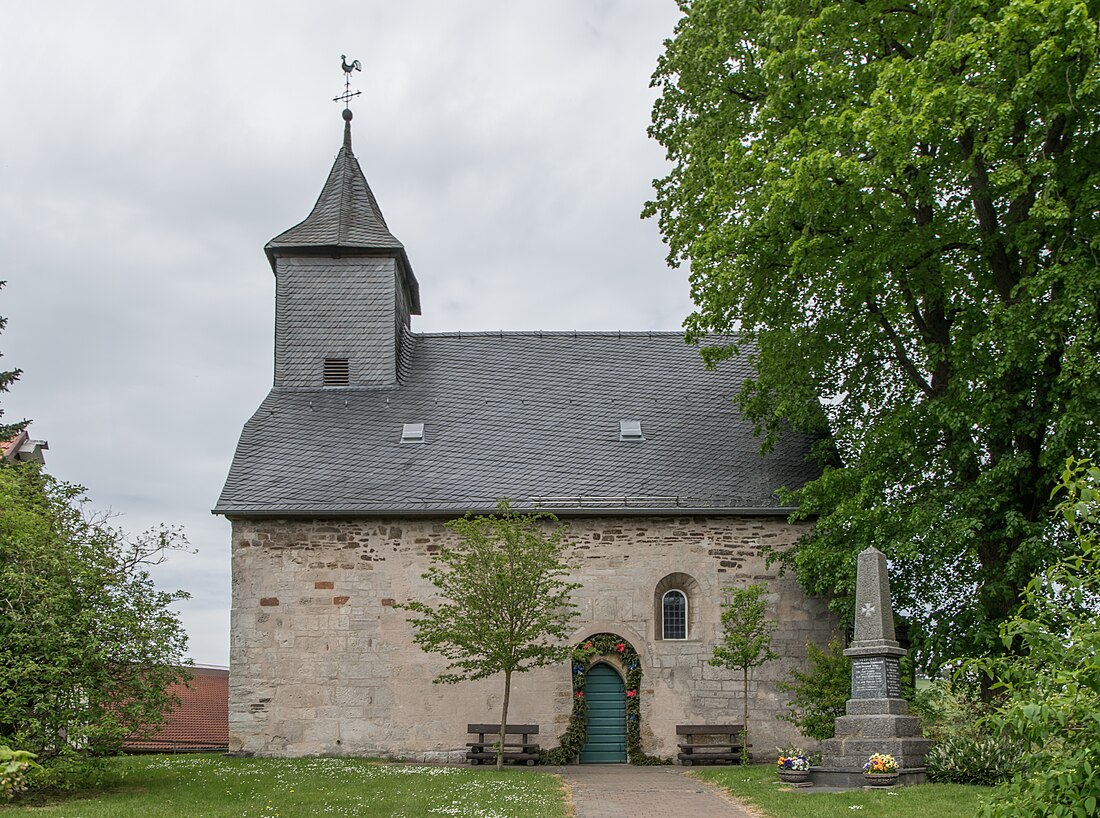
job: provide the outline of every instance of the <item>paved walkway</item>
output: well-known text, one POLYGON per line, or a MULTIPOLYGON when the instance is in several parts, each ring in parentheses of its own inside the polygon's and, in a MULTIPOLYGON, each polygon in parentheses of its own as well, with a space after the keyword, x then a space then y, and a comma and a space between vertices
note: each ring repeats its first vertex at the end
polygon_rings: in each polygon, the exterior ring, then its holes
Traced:
POLYGON ((751 814, 717 787, 689 776, 684 769, 677 767, 644 767, 622 764, 587 764, 561 767, 556 770, 570 787, 576 818, 744 818, 752 818, 751 814))

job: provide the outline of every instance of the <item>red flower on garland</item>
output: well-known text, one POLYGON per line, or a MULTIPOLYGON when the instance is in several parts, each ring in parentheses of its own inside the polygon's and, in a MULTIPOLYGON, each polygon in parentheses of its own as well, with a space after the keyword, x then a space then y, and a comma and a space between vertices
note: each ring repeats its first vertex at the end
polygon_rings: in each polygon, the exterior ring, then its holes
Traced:
POLYGON ((593 644, 590 640, 589 642, 585 642, 583 646, 585 650, 586 649, 591 649, 593 646, 593 644))
POLYGON ((627 698, 634 698, 637 694, 637 690, 627 690, 626 693, 627 698))
POLYGON ((616 645, 616 649, 619 653, 623 653, 625 649, 625 643, 620 642, 616 645))
POLYGON ((583 698, 584 696, 584 691, 579 690, 575 692, 575 698, 583 698))

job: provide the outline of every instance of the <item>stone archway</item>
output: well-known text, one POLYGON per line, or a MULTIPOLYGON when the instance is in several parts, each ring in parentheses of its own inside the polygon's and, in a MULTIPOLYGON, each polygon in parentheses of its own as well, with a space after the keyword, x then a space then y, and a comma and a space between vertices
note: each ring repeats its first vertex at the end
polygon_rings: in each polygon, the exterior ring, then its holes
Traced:
POLYGON ((615 633, 602 632, 592 635, 578 643, 571 653, 571 674, 573 694, 573 707, 568 728, 561 737, 559 747, 548 751, 547 758, 550 763, 565 764, 575 763, 586 743, 588 705, 586 690, 590 668, 601 663, 607 667, 623 681, 622 696, 626 738, 626 760, 632 764, 662 763, 660 759, 645 754, 641 745, 641 722, 642 716, 640 698, 642 671, 640 656, 632 643, 615 633))

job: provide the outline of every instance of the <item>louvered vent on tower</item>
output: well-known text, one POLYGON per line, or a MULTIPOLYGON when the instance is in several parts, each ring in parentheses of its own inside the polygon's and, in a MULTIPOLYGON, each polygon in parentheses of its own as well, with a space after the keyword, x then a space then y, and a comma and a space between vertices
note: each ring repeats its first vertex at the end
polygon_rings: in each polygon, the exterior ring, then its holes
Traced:
POLYGON ((349 359, 345 358, 324 358, 323 375, 323 386, 341 386, 350 384, 350 378, 349 359))

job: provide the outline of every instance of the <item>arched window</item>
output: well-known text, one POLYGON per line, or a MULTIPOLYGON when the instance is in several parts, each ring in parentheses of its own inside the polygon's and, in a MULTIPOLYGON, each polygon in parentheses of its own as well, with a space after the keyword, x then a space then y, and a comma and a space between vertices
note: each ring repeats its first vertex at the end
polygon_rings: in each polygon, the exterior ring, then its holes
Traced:
POLYGON ((662 600, 662 635, 665 640, 682 640, 687 638, 688 609, 686 595, 680 589, 671 589, 664 594, 662 600))
POLYGON ((699 639, 701 632, 700 614, 706 607, 698 582, 691 575, 681 572, 674 572, 665 576, 655 585, 653 593, 653 637, 658 640, 684 640, 699 639))

